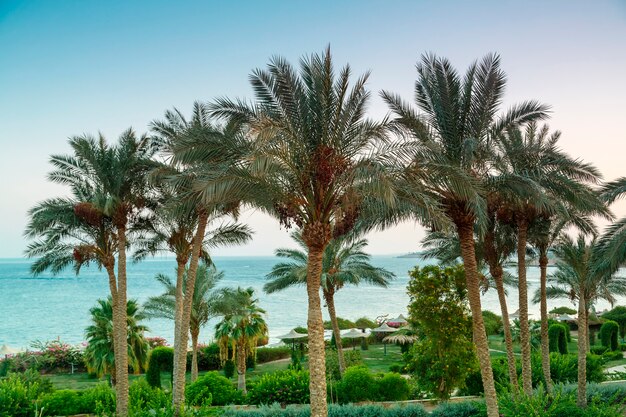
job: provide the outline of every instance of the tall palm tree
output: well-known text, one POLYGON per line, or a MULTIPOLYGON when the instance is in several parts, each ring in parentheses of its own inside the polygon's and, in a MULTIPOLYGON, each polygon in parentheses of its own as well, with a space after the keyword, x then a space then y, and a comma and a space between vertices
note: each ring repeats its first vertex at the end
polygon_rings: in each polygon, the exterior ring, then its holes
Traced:
POLYGON ((194 161, 217 155, 239 155, 239 162, 230 166, 227 176, 219 177, 208 175, 198 181, 195 186, 205 195, 229 195, 266 212, 278 219, 287 228, 297 226, 308 249, 307 272, 308 319, 311 405, 312 417, 325 417, 327 413, 323 326, 320 293, 323 253, 330 240, 348 233, 367 207, 392 205, 395 199, 394 184, 388 176, 386 168, 390 158, 386 143, 386 125, 365 120, 365 110, 370 95, 365 86, 368 75, 361 76, 350 88, 351 71, 347 65, 336 74, 329 49, 325 53, 301 58, 299 71, 280 57, 273 58, 266 70, 255 70, 250 78, 255 95, 255 103, 250 103, 222 98, 213 103, 213 114, 228 122, 229 131, 238 131, 239 135, 231 135, 225 140, 213 143, 190 141, 188 148, 181 147, 177 153, 181 160, 194 161))
POLYGON ((219 344, 222 358, 227 359, 230 350, 235 361, 238 375, 238 389, 246 394, 246 358, 255 353, 258 340, 266 336, 267 332, 267 326, 263 316, 266 312, 257 305, 258 301, 254 296, 254 290, 250 288, 245 289, 239 288, 225 288, 220 291, 220 296, 215 300, 214 310, 224 318, 216 326, 215 336, 219 344))
POLYGON ((188 337, 193 306, 195 283, 199 260, 210 261, 208 250, 213 247, 246 243, 250 238, 251 230, 246 226, 235 223, 223 223, 211 230, 212 225, 229 217, 237 217, 238 203, 230 200, 216 199, 214 195, 202 197, 191 187, 199 172, 215 174, 223 170, 223 164, 230 165, 229 160, 222 154, 218 157, 200 158, 192 163, 186 163, 176 158, 176 148, 184 145, 190 137, 193 141, 220 141, 226 131, 211 123, 207 105, 196 102, 189 120, 177 109, 165 112, 165 120, 151 122, 151 129, 154 134, 153 139, 166 163, 153 171, 153 176, 162 192, 162 202, 150 227, 150 238, 144 242, 146 251, 153 253, 161 249, 165 249, 177 254, 177 276, 175 298, 175 324, 173 389, 172 402, 177 414, 184 403, 184 391, 188 337), (183 283, 183 274, 188 263, 187 279, 183 283))
POLYGON ((545 118, 548 108, 534 101, 528 101, 512 107, 505 113, 499 113, 506 80, 497 55, 491 54, 478 63, 473 63, 462 78, 447 59, 431 55, 425 55, 417 66, 418 76, 415 87, 416 103, 421 113, 414 110, 398 96, 387 92, 381 94, 397 117, 395 123, 398 128, 414 144, 406 172, 407 181, 421 189, 426 188, 439 202, 458 234, 461 245, 462 258, 465 267, 469 300, 473 318, 473 333, 479 359, 489 417, 495 417, 499 414, 487 339, 481 313, 479 274, 476 263, 474 239, 474 228, 477 223, 483 229, 486 223, 486 190, 482 182, 490 170, 491 149, 487 141, 510 128, 530 121, 545 118))
MULTIPOLYGON (((561 235, 553 249, 557 259, 556 267, 557 271, 548 277, 549 286, 546 291, 547 298, 563 298, 567 297, 578 303, 578 406, 586 407, 586 356, 589 349, 588 332, 589 311, 593 303, 599 299, 605 299, 612 304, 615 300, 614 296, 626 294, 626 278, 614 276, 598 266, 604 262, 602 252, 598 250, 595 237, 589 243, 581 233, 575 241, 567 235, 561 235)), ((540 292, 534 295, 536 301, 540 296, 540 292)))
MULTIPOLYGON (((218 272, 214 265, 199 265, 197 272, 197 278, 195 284, 192 307, 192 312, 190 322, 190 333, 192 344, 192 353, 191 380, 196 381, 198 374, 197 355, 199 335, 201 328, 207 324, 211 317, 215 317, 215 313, 213 310, 213 302, 217 295, 214 289, 216 285, 223 277, 223 272, 218 272)), ((171 278, 163 274, 159 274, 154 278, 164 286, 165 292, 161 295, 149 298, 144 305, 144 309, 148 318, 163 318, 175 320, 176 310, 176 284, 172 282, 171 278)), ((183 277, 184 283, 188 278, 186 270, 183 277)))
MULTIPOLYGON (((530 334, 528 316, 528 299, 526 273, 526 250, 528 243, 528 231, 533 222, 541 217, 549 217, 565 209, 568 205, 576 208, 583 213, 595 210, 603 210, 602 205, 590 184, 598 183, 601 173, 593 166, 573 158, 561 151, 557 145, 560 135, 558 131, 551 134, 547 125, 540 127, 531 121, 524 129, 512 128, 495 138, 495 143, 499 151, 494 166, 499 170, 497 180, 506 185, 497 189, 500 203, 497 214, 501 222, 513 225, 517 230, 517 249, 522 366, 522 386, 527 395, 532 395, 531 355, 530 334)), ((544 366, 544 374, 549 374, 549 362, 544 366)), ((547 313, 545 301, 542 307, 547 313)), ((548 356, 544 355, 544 360, 550 361, 548 356)), ((544 332, 547 332, 546 321, 544 332)))
MULTIPOLYGON (((616 271, 626 263, 626 217, 617 220, 606 229, 599 242, 604 254, 603 258, 607 262, 602 266, 609 271, 616 271)), ((611 204, 621 198, 626 197, 626 177, 622 177, 604 185, 602 189, 602 198, 607 204, 611 204)))
MULTIPOLYGON (((327 306, 337 347, 340 373, 343 374, 346 367, 334 298, 337 291, 348 285, 357 285, 365 283, 386 288, 395 275, 383 268, 374 267, 370 262, 370 256, 362 250, 367 246, 367 239, 353 239, 345 237, 331 240, 323 253, 321 280, 322 293, 327 306)), ((275 255, 286 260, 275 265, 266 277, 270 281, 264 285, 265 292, 270 293, 277 292, 296 285, 306 285, 307 257, 307 248, 300 233, 296 232, 291 235, 301 249, 276 249, 275 255)))
MULTIPOLYGON (((116 385, 115 372, 114 338, 113 331, 113 313, 112 300, 110 296, 106 300, 98 299, 98 305, 90 309, 92 324, 86 328, 87 346, 84 354, 88 370, 98 376, 110 375, 112 383, 116 385)), ((147 317, 140 308, 136 300, 130 299, 127 303, 127 349, 130 367, 138 374, 146 368, 149 346, 144 334, 149 328, 139 323, 147 317)))
POLYGON ((116 373, 116 411, 118 416, 125 417, 128 413, 128 358, 126 346, 127 335, 126 318, 127 289, 126 268, 126 251, 139 224, 143 223, 145 213, 150 204, 145 175, 152 167, 151 158, 153 151, 145 137, 138 138, 131 129, 122 133, 116 145, 109 145, 101 134, 97 139, 87 135, 71 138, 69 142, 74 155, 55 155, 50 158, 55 170, 48 175, 52 182, 70 186, 71 197, 46 200, 29 211, 30 219, 25 236, 37 240, 29 245, 26 252, 29 257, 39 256, 30 269, 36 274, 49 270, 56 274, 71 264, 79 272, 82 266, 93 263, 107 271, 112 302, 116 373), (117 258, 117 272, 114 266, 117 258))

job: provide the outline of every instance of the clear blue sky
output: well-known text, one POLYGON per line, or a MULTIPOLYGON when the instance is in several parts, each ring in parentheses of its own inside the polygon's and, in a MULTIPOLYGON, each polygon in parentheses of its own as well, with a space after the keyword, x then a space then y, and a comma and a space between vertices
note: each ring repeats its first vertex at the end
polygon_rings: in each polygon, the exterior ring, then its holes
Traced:
MULTIPOLYGON (((489 51, 499 52, 509 79, 507 104, 532 97, 553 105, 552 127, 563 131, 562 145, 567 151, 597 165, 609 180, 626 174, 626 1, 399 1, 180 1, 1 1, 0 6, 0 219, 0 257, 21 257, 26 244, 22 236, 28 208, 38 201, 63 192, 62 188, 45 182, 50 153, 68 153, 67 136, 100 130, 112 141, 129 125, 143 133, 148 123, 174 105, 187 112, 195 99, 208 100, 220 95, 251 97, 247 76, 253 68, 264 66, 272 55, 282 55, 294 62, 303 54, 320 51, 330 43, 337 62, 351 64, 355 73, 372 70, 370 90, 388 89, 411 99, 415 76, 414 65, 423 52, 433 52, 450 58, 460 70, 489 51)), ((269 255, 278 246, 290 245, 288 235, 272 220, 253 212, 242 217, 258 231, 254 242, 244 247, 219 251, 221 255, 269 255)), ((423 232, 420 226, 406 224, 370 237, 372 253, 399 253, 415 250, 423 232)), ((375 93, 370 108, 371 117, 381 117, 387 111, 375 93)), ((618 214, 626 215, 625 203, 615 207, 618 214)))

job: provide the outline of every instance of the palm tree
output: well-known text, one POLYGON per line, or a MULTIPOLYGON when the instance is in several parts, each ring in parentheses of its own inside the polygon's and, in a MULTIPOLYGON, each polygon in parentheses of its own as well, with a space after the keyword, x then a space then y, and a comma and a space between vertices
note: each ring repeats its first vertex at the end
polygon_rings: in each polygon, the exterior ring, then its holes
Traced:
MULTIPOLYGON (((575 241, 567 235, 561 235, 553 250, 558 260, 556 264, 557 271, 547 278, 551 286, 546 289, 546 298, 562 298, 567 297, 578 303, 578 404, 581 408, 586 406, 586 356, 589 349, 588 330, 589 311, 593 303, 599 299, 604 299, 613 304, 616 295, 626 295, 626 278, 616 277, 599 267, 604 261, 594 238, 588 244, 584 235, 580 234, 575 241)), ((535 300, 539 299, 541 293, 536 293, 535 300)))
POLYGON ((238 155, 239 162, 229 167, 227 176, 207 175, 197 181, 196 188, 206 195, 230 196, 275 216, 286 228, 294 226, 301 230, 308 252, 307 266, 308 324, 310 364, 311 416, 325 417, 327 413, 323 326, 320 293, 323 253, 330 240, 348 233, 362 214, 376 203, 376 207, 392 205, 395 199, 394 184, 386 175, 390 156, 385 144, 386 125, 364 119, 369 94, 365 87, 368 75, 361 76, 350 89, 350 69, 347 65, 336 75, 329 48, 325 53, 301 59, 299 71, 280 57, 272 59, 266 71, 256 69, 250 77, 256 98, 253 104, 221 98, 213 106, 213 114, 227 121, 229 132, 238 132, 219 142, 191 141, 187 147, 180 147, 177 154, 181 160, 191 162, 219 155, 238 155))
POLYGON ((153 167, 150 158, 153 151, 145 137, 138 138, 130 128, 122 134, 117 145, 111 147, 101 134, 97 139, 87 135, 71 138, 69 142, 74 155, 55 155, 50 158, 55 170, 49 174, 50 181, 71 187, 71 197, 48 199, 29 211, 30 220, 26 230, 26 236, 37 240, 29 245, 26 252, 29 257, 41 257, 32 264, 31 270, 35 275, 49 269, 55 274, 72 264, 77 274, 84 265, 94 263, 107 271, 112 301, 116 372, 116 411, 118 416, 125 417, 128 413, 128 356, 126 352, 127 329, 125 325, 127 296, 126 263, 126 252, 138 224, 142 223, 150 201, 146 189, 146 173, 153 167), (117 258, 117 277, 115 268, 117 258))
MULTIPOLYGON (((626 217, 617 220, 606 229, 599 242, 606 262, 603 266, 609 271, 616 272, 626 261, 626 217)), ((602 198, 607 204, 611 204, 621 198, 626 197, 626 177, 621 177, 614 181, 606 183, 602 189, 602 198)))
POLYGON ((495 417, 499 414, 487 339, 481 313, 479 274, 476 263, 474 239, 474 228, 477 223, 483 229, 486 223, 486 190, 482 182, 490 168, 488 163, 492 158, 488 140, 515 126, 547 117, 547 107, 531 100, 512 107, 504 115, 498 112, 506 82, 505 75, 500 69, 500 59, 496 54, 486 56, 481 62, 472 64, 463 79, 447 59, 425 54, 417 66, 418 78, 415 87, 416 103, 422 114, 414 110, 398 96, 387 92, 381 94, 397 117, 395 123, 399 130, 414 144, 406 174, 407 182, 420 190, 426 188, 440 204, 456 230, 460 240, 462 257, 466 273, 468 293, 473 319, 473 332, 479 360, 489 416, 495 417))
MULTIPOLYGON (((88 370, 100 377, 104 375, 110 375, 112 384, 116 386, 113 324, 113 313, 112 300, 109 296, 106 300, 98 299, 98 305, 90 309, 92 324, 86 328, 87 345, 84 355, 88 370)), ((140 373, 146 367, 149 347, 144 335, 148 328, 140 323, 146 316, 139 308, 137 301, 130 299, 127 304, 127 332, 128 336, 127 347, 130 366, 136 373, 140 373)))
MULTIPOLYGON (((192 307, 192 312, 190 322, 190 332, 192 343, 192 353, 191 380, 196 381, 198 374, 197 355, 198 341, 201 328, 207 324, 210 318, 215 317, 213 309, 213 303, 216 296, 214 289, 216 285, 224 276, 223 272, 218 272, 214 265, 199 265, 197 272, 197 278, 195 284, 192 307)), ((175 320, 176 306, 176 284, 172 282, 171 278, 163 274, 159 274, 154 278, 163 285, 165 291, 162 295, 149 298, 144 305, 144 309, 148 318, 163 318, 175 320)), ((186 270, 183 277, 184 283, 188 278, 186 270)))
MULTIPOLYGON (((370 256, 363 251, 367 244, 367 239, 352 239, 344 237, 332 240, 325 249, 322 262, 321 285, 323 294, 328 310, 337 347, 340 375, 344 372, 346 366, 343 351, 339 326, 336 313, 334 297, 337 291, 347 285, 357 285, 365 283, 386 288, 395 275, 383 268, 374 267, 370 262, 370 256)), ((292 233, 292 237, 301 249, 277 249, 275 255, 286 260, 275 265, 266 277, 270 281, 264 285, 265 292, 272 293, 297 285, 306 285, 307 257, 307 248, 300 233, 292 233)))
POLYGON ((258 340, 266 336, 267 332, 267 326, 263 316, 266 311, 257 306, 258 300, 254 298, 254 290, 250 288, 245 289, 239 288, 225 288, 220 291, 220 295, 215 301, 213 309, 224 318, 216 325, 215 336, 219 343, 222 360, 228 359, 229 351, 232 351, 232 358, 236 363, 238 378, 238 389, 246 394, 246 358, 255 354, 258 340))
POLYGON ((225 132, 211 123, 207 106, 196 102, 189 120, 177 109, 165 112, 165 121, 153 121, 150 126, 155 135, 153 139, 165 160, 165 164, 154 170, 153 175, 162 193, 162 202, 149 228, 150 238, 144 241, 144 253, 153 253, 164 249, 176 253, 177 265, 177 276, 175 296, 175 325, 173 387, 172 403, 177 414, 184 402, 184 392, 188 336, 193 306, 195 283, 199 260, 210 262, 209 249, 218 246, 242 244, 250 240, 251 230, 246 226, 235 223, 223 223, 224 219, 229 216, 236 217, 239 202, 198 195, 191 187, 199 172, 215 174, 220 171, 224 162, 223 155, 218 158, 202 158, 190 164, 181 162, 175 155, 175 148, 185 145, 187 139, 206 141, 215 140, 220 141, 225 132), (182 282, 186 264, 190 264, 187 271, 188 280, 182 282), (222 221, 221 225, 211 228, 217 221, 222 221))
MULTIPOLYGON (((519 301, 522 361, 522 383, 524 391, 527 395, 532 395, 531 355, 526 272, 526 250, 528 243, 528 231, 533 222, 542 217, 550 218, 572 206, 582 213, 604 210, 595 192, 589 185, 597 183, 601 177, 599 171, 591 165, 570 157, 556 146, 561 135, 558 131, 551 134, 547 125, 540 127, 531 122, 523 129, 513 127, 497 137, 495 141, 499 151, 497 158, 494 164, 499 172, 496 179, 505 186, 498 187, 496 192, 499 197, 498 217, 501 222, 513 225, 517 230, 517 249, 519 292, 519 301)), ((547 353, 543 358, 544 374, 549 375, 549 357, 547 353)), ((543 300, 541 309, 547 314, 547 306, 543 300)), ((544 333, 547 337, 547 320, 544 324, 544 333)))

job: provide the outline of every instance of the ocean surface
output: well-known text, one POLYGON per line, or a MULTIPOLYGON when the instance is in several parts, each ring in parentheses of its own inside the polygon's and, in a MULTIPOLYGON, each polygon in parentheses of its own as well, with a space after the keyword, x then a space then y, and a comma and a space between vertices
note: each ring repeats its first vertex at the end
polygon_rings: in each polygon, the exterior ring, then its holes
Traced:
MULTIPOLYGON (((77 344, 84 341, 84 330, 89 324, 89 309, 94 306, 98 299, 107 297, 109 291, 106 273, 94 267, 83 269, 78 277, 70 269, 56 276, 47 273, 34 278, 29 271, 30 261, 25 259, 0 259, 0 345, 6 344, 11 347, 25 349, 35 340, 45 341, 59 338, 66 343, 77 344)), ((257 293, 260 306, 267 311, 266 319, 269 327, 270 342, 278 342, 277 336, 287 333, 296 326, 306 326, 307 305, 305 287, 297 287, 273 294, 262 293, 265 276, 277 261, 275 257, 216 257, 214 261, 217 267, 225 272, 225 277, 219 286, 232 286, 253 287, 257 293)), ((416 258, 402 258, 391 256, 372 256, 372 263, 376 266, 385 268, 396 274, 396 278, 388 289, 365 285, 354 287, 346 287, 337 293, 336 304, 338 315, 352 320, 365 316, 373 319, 387 314, 390 319, 402 313, 406 315, 408 299, 406 292, 409 271, 416 265, 426 263, 416 258)), ((156 258, 128 265, 128 297, 143 302, 149 297, 161 294, 163 290, 161 286, 154 278, 157 273, 165 273, 175 277, 175 261, 168 258, 156 258)), ((154 319, 147 322, 151 336, 161 336, 173 343, 173 321, 154 319)), ((500 309, 495 290, 489 290, 482 298, 483 308, 499 313, 500 309)), ((538 287, 539 269, 531 266, 528 270, 529 299, 538 287)), ((201 331, 200 340, 205 343, 213 339, 215 319, 201 331)), ((508 289, 509 312, 517 310, 517 289, 508 289)), ((564 305, 573 306, 569 300, 549 300, 549 308, 564 305)), ((529 309, 533 318, 538 318, 538 305, 530 304, 529 309)), ((600 302, 597 307, 602 310, 608 303, 600 302)))

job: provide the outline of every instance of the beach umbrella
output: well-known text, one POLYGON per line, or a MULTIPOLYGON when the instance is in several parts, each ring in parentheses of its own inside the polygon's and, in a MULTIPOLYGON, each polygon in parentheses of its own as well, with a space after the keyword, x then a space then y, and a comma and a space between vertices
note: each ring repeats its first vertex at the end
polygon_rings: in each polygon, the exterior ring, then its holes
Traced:
MULTIPOLYGON (((397 329, 390 327, 387 323, 383 323, 378 327, 374 329, 372 329, 372 332, 381 333, 393 333, 397 331, 397 329)), ((387 353, 386 348, 386 344, 385 339, 383 339, 384 351, 384 355, 388 354, 387 353)))
POLYGON ((6 356, 15 354, 19 352, 18 350, 10 347, 4 344, 0 347, 0 355, 4 355, 6 356))
POLYGON ((290 332, 284 335, 277 337, 280 339, 284 341, 289 339, 292 343, 292 350, 295 349, 295 343, 297 339, 302 339, 308 337, 308 334, 303 334, 296 332, 293 328, 290 332))
MULTIPOLYGON (((351 338, 349 339, 363 338, 368 336, 368 334, 366 333, 353 328, 349 331, 341 335, 342 338, 351 338)), ((356 350, 355 344, 353 342, 353 350, 356 350)))
POLYGON ((389 326, 394 327, 399 327, 407 324, 408 322, 405 317, 401 314, 397 317, 398 318, 388 320, 387 323, 389 326))

